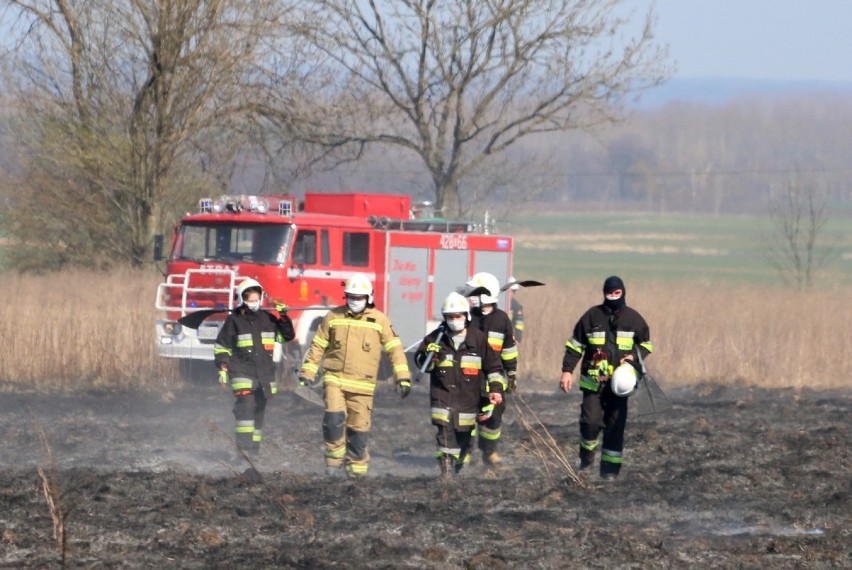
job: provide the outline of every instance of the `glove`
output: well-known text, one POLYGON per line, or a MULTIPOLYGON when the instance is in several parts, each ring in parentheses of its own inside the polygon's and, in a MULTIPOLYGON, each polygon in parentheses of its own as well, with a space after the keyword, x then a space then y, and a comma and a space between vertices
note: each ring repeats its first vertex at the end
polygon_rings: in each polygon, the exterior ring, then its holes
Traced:
POLYGON ((507 386, 506 393, 511 393, 515 392, 517 388, 516 381, 516 371, 507 372, 507 376, 508 382, 507 386))
POLYGON ((219 369, 218 378, 219 384, 222 386, 227 387, 229 383, 229 376, 227 366, 219 369))
POLYGON ((429 343, 426 347, 426 352, 430 352, 437 353, 441 351, 441 345, 437 343, 431 342, 433 343, 429 343))
POLYGON ((299 376, 299 384, 303 386, 311 387, 315 385, 317 380, 316 378, 312 379, 303 376, 299 376))
POLYGON ((282 303, 276 303, 275 305, 275 309, 278 313, 282 315, 287 311, 288 307, 286 304, 282 303))
POLYGON ((400 395, 401 399, 405 399, 411 392, 411 385, 410 380, 406 379, 399 381, 398 386, 397 385, 400 395))
POLYGON ((478 422, 484 422, 488 420, 492 415, 493 411, 495 407, 492 403, 483 407, 479 416, 478 417, 478 422))

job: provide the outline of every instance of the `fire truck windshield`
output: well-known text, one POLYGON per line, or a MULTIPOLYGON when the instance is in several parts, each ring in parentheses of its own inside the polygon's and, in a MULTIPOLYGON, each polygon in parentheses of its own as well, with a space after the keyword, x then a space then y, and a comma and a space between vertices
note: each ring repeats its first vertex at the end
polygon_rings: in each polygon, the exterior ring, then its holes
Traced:
POLYGON ((282 224, 263 224, 218 222, 216 223, 184 223, 181 227, 172 257, 173 260, 181 260, 203 262, 216 261, 227 262, 247 262, 261 264, 277 264, 284 263, 290 236, 290 226, 282 224))

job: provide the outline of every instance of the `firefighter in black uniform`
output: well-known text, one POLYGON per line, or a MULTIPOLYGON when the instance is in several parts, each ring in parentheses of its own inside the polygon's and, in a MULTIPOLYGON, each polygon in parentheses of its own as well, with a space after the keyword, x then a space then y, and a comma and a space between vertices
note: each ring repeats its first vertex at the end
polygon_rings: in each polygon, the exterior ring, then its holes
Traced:
POLYGON ((436 456, 442 474, 446 476, 460 471, 468 460, 471 450, 472 433, 478 418, 488 415, 493 407, 501 404, 505 381, 499 358, 488 344, 485 335, 480 331, 470 327, 470 309, 468 301, 460 293, 452 292, 446 299, 442 308, 444 323, 425 337, 415 353, 414 360, 421 369, 425 361, 430 360, 426 370, 430 371, 430 395, 431 421, 438 429, 436 438, 437 446, 436 456), (482 410, 481 396, 484 392, 489 394, 488 405, 482 410))
MULTIPOLYGON (((525 328, 524 321, 523 306, 517 299, 516 293, 520 288, 518 284, 514 283, 510 288, 513 293, 511 299, 509 316, 514 328, 514 339, 516 344, 520 345, 523 339, 525 328)), ((510 281, 515 282, 514 277, 510 277, 510 281)))
POLYGON ((605 479, 615 479, 622 465, 624 432, 626 424, 628 398, 614 394, 608 382, 615 367, 626 361, 636 362, 636 352, 640 351, 643 358, 654 350, 649 338, 649 328, 644 319, 637 311, 626 305, 624 282, 616 275, 605 279, 603 287, 604 303, 589 309, 575 325, 572 336, 567 342, 563 360, 560 387, 566 394, 573 385, 572 371, 582 358, 579 383, 583 396, 580 419, 579 470, 584 470, 593 464, 601 430, 604 430, 601 451, 600 476, 605 479))
POLYGON ((283 305, 277 306, 278 317, 260 308, 263 289, 255 279, 246 279, 237 287, 236 294, 240 304, 227 318, 217 337, 214 347, 215 364, 219 372, 219 383, 231 389, 236 399, 233 410, 236 421, 236 443, 239 450, 250 455, 256 455, 260 448, 266 403, 277 391, 273 353, 275 343, 291 341, 295 336, 293 325, 283 305))
MULTIPOLYGON (((515 342, 512 322, 507 313, 497 307, 500 288, 497 278, 492 273, 476 273, 466 285, 472 288, 484 287, 489 292, 473 298, 479 304, 471 309, 472 319, 471 328, 477 328, 486 334, 488 343, 499 356, 507 379, 506 393, 514 392, 516 388, 516 373, 518 360, 518 349, 515 342)), ((494 408, 490 418, 478 424, 478 446, 482 452, 484 464, 489 467, 495 467, 502 461, 496 449, 501 438, 502 417, 505 410, 505 401, 494 408)))

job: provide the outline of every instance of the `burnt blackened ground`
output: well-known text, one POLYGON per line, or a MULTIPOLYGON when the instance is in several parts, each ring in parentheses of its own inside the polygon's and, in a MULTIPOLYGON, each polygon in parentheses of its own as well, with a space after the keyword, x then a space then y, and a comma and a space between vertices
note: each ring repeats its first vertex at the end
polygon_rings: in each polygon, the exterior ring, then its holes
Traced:
POLYGON ((241 474, 248 466, 228 441, 232 430, 231 397, 214 387, 195 387, 168 395, 89 392, 67 395, 1 394, 0 403, 3 443, 0 459, 0 567, 59 566, 61 559, 37 467, 60 492, 60 509, 65 515, 65 561, 70 567, 189 568, 231 567, 350 568, 827 568, 852 567, 852 509, 849 446, 850 393, 755 389, 708 386, 670 390, 675 407, 665 415, 629 421, 625 465, 618 482, 603 484, 595 476, 579 484, 542 454, 554 455, 538 435, 552 436, 574 465, 579 394, 521 394, 524 406, 511 405, 504 428, 505 467, 500 473, 486 472, 479 460, 450 482, 438 479, 426 391, 421 385, 403 402, 386 386, 377 394, 370 475, 358 482, 324 477, 321 443, 321 410, 286 392, 269 407, 263 452, 256 464, 262 480, 253 482, 241 474), (543 424, 533 436, 521 426, 543 424), (48 456, 39 440, 42 434, 52 448, 48 456))

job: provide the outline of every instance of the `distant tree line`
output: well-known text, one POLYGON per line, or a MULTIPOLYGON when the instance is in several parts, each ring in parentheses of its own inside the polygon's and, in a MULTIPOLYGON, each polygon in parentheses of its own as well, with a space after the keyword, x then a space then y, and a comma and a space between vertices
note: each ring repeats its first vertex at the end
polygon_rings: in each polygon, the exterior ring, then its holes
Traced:
POLYGON ((5 208, 0 230, 17 245, 6 251, 19 266, 108 265, 118 260, 138 265, 148 261, 154 237, 201 194, 241 191, 279 192, 292 188, 293 181, 336 165, 359 162, 365 154, 395 150, 416 163, 437 207, 448 216, 459 215, 467 198, 463 185, 518 142, 545 133, 592 128, 618 119, 625 98, 660 83, 669 74, 665 51, 653 38, 654 14, 627 11, 620 0, 377 1, 307 0, 5 0, 2 17, 11 36, 4 45, 2 94, 10 104, 3 125, 7 152, 0 190, 5 208), (256 173, 258 183, 248 186, 243 171, 256 173), (47 212, 62 204, 62 218, 47 212))
MULTIPOLYGON (((632 111, 621 121, 594 132, 555 133, 530 138, 516 145, 474 179, 465 181, 466 196, 480 200, 463 205, 467 214, 488 207, 502 217, 513 217, 525 211, 643 211, 654 213, 746 214, 764 216, 783 206, 792 185, 819 188, 820 198, 834 216, 852 215, 852 140, 846 135, 852 127, 852 101, 845 97, 817 93, 810 95, 746 98, 721 105, 673 102, 657 108, 632 111)), ((428 200, 417 180, 421 174, 416 163, 367 156, 355 166, 346 166, 313 175, 311 182, 316 187, 345 185, 348 189, 393 187, 428 200)))
POLYGON ((6 0, 2 14, 13 37, 3 47, 0 138, 0 233, 5 238, 4 263, 32 269, 148 262, 154 234, 167 232, 180 214, 193 207, 199 197, 229 193, 302 193, 306 190, 401 192, 434 203, 445 216, 481 216, 485 209, 502 219, 526 210, 578 210, 779 214, 790 211, 791 188, 819 188, 817 207, 850 204, 848 124, 852 123, 852 102, 826 95, 745 99, 719 106, 679 103, 631 112, 630 100, 670 75, 665 48, 653 41, 654 13, 628 13, 613 0, 505 0, 498 2, 389 0, 366 3, 332 0, 6 0))

